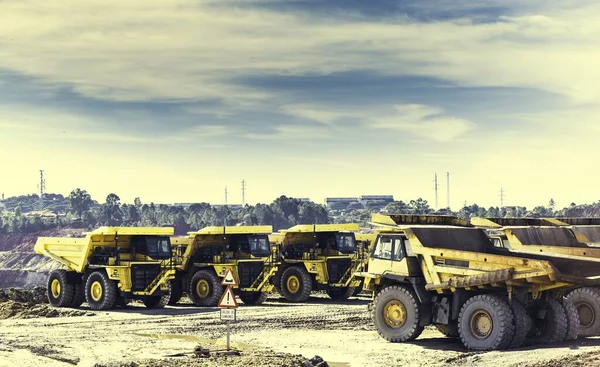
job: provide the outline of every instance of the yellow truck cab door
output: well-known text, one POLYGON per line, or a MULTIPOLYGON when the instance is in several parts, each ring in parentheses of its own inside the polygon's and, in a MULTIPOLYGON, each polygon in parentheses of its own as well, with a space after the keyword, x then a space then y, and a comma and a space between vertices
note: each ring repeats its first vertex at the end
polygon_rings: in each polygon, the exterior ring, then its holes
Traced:
POLYGON ((404 243, 405 237, 400 234, 380 234, 377 238, 369 263, 369 273, 379 274, 392 273, 398 275, 409 275, 407 262, 405 261, 406 253, 404 243))

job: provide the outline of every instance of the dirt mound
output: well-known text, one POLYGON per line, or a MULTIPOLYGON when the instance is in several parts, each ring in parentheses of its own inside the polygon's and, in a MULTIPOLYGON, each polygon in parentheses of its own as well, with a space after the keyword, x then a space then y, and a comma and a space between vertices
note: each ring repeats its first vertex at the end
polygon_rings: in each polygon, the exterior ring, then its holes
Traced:
POLYGON ((70 309, 57 309, 50 306, 47 302, 46 289, 42 287, 38 287, 30 290, 14 288, 4 289, 0 289, 0 319, 26 319, 44 317, 68 317, 77 316, 94 315, 94 313, 85 311, 70 309))
POLYGON ((0 302, 14 301, 19 303, 38 304, 46 304, 47 302, 46 288, 42 287, 37 287, 33 289, 22 289, 16 288, 0 289, 0 302))

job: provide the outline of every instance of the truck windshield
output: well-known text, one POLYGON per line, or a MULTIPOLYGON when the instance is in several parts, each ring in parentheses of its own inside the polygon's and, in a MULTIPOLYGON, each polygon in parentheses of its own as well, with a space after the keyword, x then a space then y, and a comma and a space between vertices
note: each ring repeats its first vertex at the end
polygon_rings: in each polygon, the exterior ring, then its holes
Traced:
POLYGON ((349 233, 345 234, 337 234, 337 239, 338 251, 345 253, 350 253, 356 251, 356 244, 354 235, 352 233, 349 233))
POLYGON ((257 257, 268 257, 270 254, 270 248, 269 241, 267 236, 249 236, 248 241, 250 254, 257 257))
POLYGON ((168 259, 172 256, 170 242, 168 237, 146 237, 146 243, 147 253, 151 258, 156 259, 168 259))

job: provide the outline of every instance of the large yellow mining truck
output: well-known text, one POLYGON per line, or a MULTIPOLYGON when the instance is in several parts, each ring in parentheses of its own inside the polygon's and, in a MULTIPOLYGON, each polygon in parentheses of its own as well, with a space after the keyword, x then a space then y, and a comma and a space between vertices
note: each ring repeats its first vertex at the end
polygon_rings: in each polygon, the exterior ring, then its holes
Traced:
POLYGON ((290 302, 302 302, 307 301, 313 291, 324 289, 331 299, 343 300, 353 295, 356 287, 360 284, 360 279, 356 279, 353 274, 357 271, 362 271, 366 263, 360 256, 356 243, 355 234, 359 229, 359 224, 318 224, 314 225, 300 225, 272 234, 269 238, 272 243, 280 246, 282 262, 273 280, 278 291, 290 302))
MULTIPOLYGON (((371 306, 372 318, 380 335, 388 341, 401 342, 413 340, 419 336, 425 326, 433 324, 446 335, 460 338, 466 348, 474 350, 492 350, 520 347, 528 337, 537 342, 548 343, 576 339, 579 326, 576 310, 571 301, 563 297, 563 292, 573 287, 597 284, 600 268, 589 274, 581 274, 569 263, 556 264, 550 261, 535 259, 527 254, 499 253, 483 229, 473 228, 467 223, 463 226, 452 219, 453 225, 435 225, 435 217, 421 226, 415 219, 408 225, 402 225, 406 216, 397 215, 385 216, 374 214, 372 224, 380 227, 369 262, 368 271, 355 274, 365 279, 365 288, 373 292, 374 301, 371 306)), ((447 218, 441 218, 439 223, 448 224, 447 218)))
POLYGON ((36 253, 46 256, 63 265, 64 269, 52 271, 49 276, 47 290, 49 302, 56 307, 79 307, 85 300, 92 310, 106 310, 118 305, 126 305, 130 299, 140 299, 149 308, 163 308, 170 298, 170 281, 175 277, 175 272, 170 243, 170 237, 174 232, 173 228, 101 227, 87 234, 84 238, 65 238, 39 237, 34 248, 36 253))
POLYGON ((225 287, 220 284, 230 268, 238 285, 233 288, 245 305, 255 305, 262 304, 274 287, 270 282, 277 270, 279 251, 278 247, 270 245, 268 236, 272 233, 272 226, 225 226, 204 228, 197 232, 192 232, 186 237, 175 237, 171 239, 174 251, 178 259, 176 279, 172 283, 172 296, 170 304, 174 304, 178 302, 184 293, 187 293, 196 306, 217 306, 225 287))
MULTIPOLYGON (((496 247, 505 251, 532 256, 544 260, 549 259, 555 264, 561 263, 565 266, 572 266, 574 272, 583 276, 594 274, 599 271, 600 248, 596 246, 600 240, 600 226, 596 225, 594 219, 586 218, 562 218, 558 219, 550 218, 474 218, 470 221, 474 226, 485 228, 496 247), (570 225, 574 223, 580 225, 570 225)), ((581 287, 569 292, 567 296, 574 304, 578 311, 580 325, 579 336, 591 336, 600 335, 600 287, 581 287)))

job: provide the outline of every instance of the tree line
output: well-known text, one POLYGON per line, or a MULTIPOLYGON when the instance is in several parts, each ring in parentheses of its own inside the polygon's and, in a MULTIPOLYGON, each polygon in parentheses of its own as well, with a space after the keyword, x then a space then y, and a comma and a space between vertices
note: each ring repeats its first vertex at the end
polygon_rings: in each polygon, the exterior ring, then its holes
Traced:
POLYGON ((556 209, 554 201, 550 200, 547 206, 538 206, 529 211, 526 207, 485 207, 474 204, 464 207, 457 211, 445 209, 435 210, 423 198, 407 201, 396 201, 388 204, 383 208, 376 208, 341 210, 329 210, 322 205, 285 196, 281 196, 269 204, 246 205, 242 207, 213 206, 208 203, 197 203, 186 207, 142 202, 141 198, 136 198, 133 203, 123 203, 117 194, 112 193, 107 196, 103 203, 95 202, 87 191, 77 188, 67 197, 55 194, 46 194, 43 201, 48 204, 44 213, 38 215, 35 211, 40 197, 33 195, 11 198, 0 202, 4 208, 0 216, 0 234, 26 234, 66 226, 92 229, 101 226, 174 226, 177 234, 183 234, 209 226, 236 225, 272 225, 275 231, 299 224, 356 223, 366 226, 373 212, 392 214, 425 214, 454 215, 467 220, 474 217, 600 217, 600 202, 580 205, 573 203, 566 208, 556 209))

